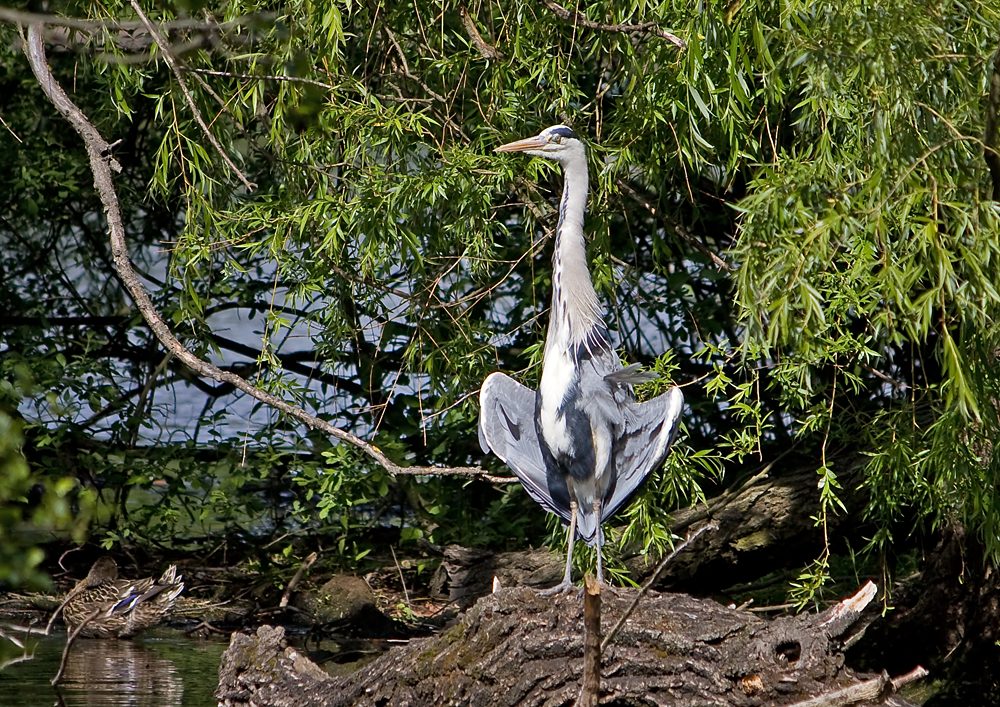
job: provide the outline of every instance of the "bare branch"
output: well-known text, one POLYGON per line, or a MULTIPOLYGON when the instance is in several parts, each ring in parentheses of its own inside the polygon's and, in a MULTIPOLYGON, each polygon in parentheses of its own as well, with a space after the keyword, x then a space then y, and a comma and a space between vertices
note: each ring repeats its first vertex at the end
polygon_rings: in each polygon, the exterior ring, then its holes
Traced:
POLYGON ((485 59, 492 60, 502 59, 504 55, 494 47, 485 41, 479 32, 473 19, 469 13, 467 8, 464 4, 459 7, 459 12, 463 25, 470 40, 475 48, 485 59))
POLYGON ((791 707, 842 707, 864 703, 882 703, 891 695, 907 684, 925 677, 928 673, 922 666, 918 666, 908 673, 892 680, 884 670, 879 676, 863 682, 827 692, 812 698, 794 703, 791 707))
POLYGON ((46 59, 41 24, 29 25, 25 53, 43 92, 84 141, 98 194, 104 207, 107 220, 114 268, 150 328, 167 350, 197 374, 232 386, 303 423, 357 448, 394 475, 454 475, 479 476, 498 483, 509 483, 515 479, 491 476, 479 467, 402 467, 391 460, 376 446, 319 418, 288 402, 256 387, 243 378, 197 357, 178 340, 156 310, 150 296, 141 283, 129 257, 122 216, 113 181, 113 171, 121 171, 121 167, 111 154, 110 146, 85 115, 70 99, 52 75, 46 59))
POLYGON ((562 19, 570 21, 576 26, 597 30, 629 34, 651 34, 666 40, 682 49, 686 48, 686 43, 675 35, 661 28, 654 22, 648 22, 637 24, 608 24, 591 21, 579 12, 565 8, 553 0, 542 0, 544 5, 551 11, 562 19))
MULTIPOLYGON (((72 645, 80 632, 89 623, 96 618, 99 613, 107 607, 104 606, 98 606, 89 613, 83 620, 67 637, 59 666, 56 675, 49 681, 53 686, 59 683, 65 670, 66 665, 72 645)), ((60 607, 60 609, 65 605, 66 601, 60 607)))

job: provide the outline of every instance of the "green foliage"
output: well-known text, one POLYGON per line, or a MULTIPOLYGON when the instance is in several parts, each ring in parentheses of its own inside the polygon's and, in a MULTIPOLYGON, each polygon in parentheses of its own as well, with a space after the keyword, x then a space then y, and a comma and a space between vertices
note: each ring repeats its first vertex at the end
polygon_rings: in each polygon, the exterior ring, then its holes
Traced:
MULTIPOLYGON (((52 67, 127 165, 119 180, 133 257, 148 276, 158 306, 191 349, 375 442, 401 464, 485 463, 475 441, 475 391, 490 370, 509 370, 530 385, 537 379, 550 285, 549 248, 558 179, 549 165, 491 155, 492 146, 564 120, 592 139, 590 234, 594 277, 627 358, 655 366, 662 379, 642 394, 653 395, 672 380, 685 386, 686 434, 624 519, 620 542, 654 553, 669 547, 669 511, 794 449, 817 469, 815 565, 803 571, 795 599, 808 603, 829 580, 830 514, 842 513, 844 471, 859 453, 867 460, 861 483, 880 553, 915 527, 957 517, 978 532, 994 559, 1000 551, 1000 485, 992 442, 1000 431, 996 369, 1000 219, 983 159, 984 107, 1000 9, 989 1, 932 5, 909 2, 590 3, 577 10, 604 25, 655 22, 688 42, 683 51, 649 31, 620 32, 575 25, 536 1, 469 7, 466 23, 456 6, 422 0, 388 6, 353 3, 200 3, 196 16, 231 22, 183 56, 185 86, 227 155, 256 188, 248 191, 208 141, 167 66, 119 46, 115 30, 97 34, 70 56, 51 52, 52 67)), ((12 42, 0 54, 7 75, 2 113, 10 158, 0 171, 7 248, 0 255, 0 303, 13 318, 0 366, 7 382, 24 369, 36 384, 19 408, 26 421, 27 453, 47 476, 61 477, 66 459, 88 486, 102 489, 105 537, 109 543, 241 533, 323 539, 350 559, 366 555, 371 530, 393 528, 397 540, 524 542, 544 535, 544 524, 523 491, 448 479, 391 478, 357 454, 315 436, 225 390, 195 380, 153 340, 112 275, 104 232, 81 145, 49 110, 12 42)), ((65 9, 98 21, 131 16, 127 3, 78 2, 65 9)), ((156 22, 186 17, 191 3, 147 6, 156 22)), ((177 30, 178 47, 198 30, 177 30)))
MULTIPOLYGON (((86 511, 78 521, 74 521, 70 506, 73 501, 89 506, 87 499, 73 498, 78 489, 75 480, 67 478, 48 479, 43 486, 40 478, 32 473, 21 452, 22 439, 21 424, 4 409, 0 407, 0 586, 37 589, 47 586, 49 577, 38 568, 44 557, 44 552, 35 545, 54 535, 75 532, 78 537, 85 531, 86 511)), ((2 390, 4 399, 10 390, 2 390)))
MULTIPOLYGON (((995 40, 978 21, 995 22, 998 8, 977 3, 975 29, 967 33, 966 12, 887 4, 844 32, 860 16, 857 7, 830 7, 800 15, 796 32, 783 35, 797 92, 790 122, 799 138, 758 170, 741 204, 741 234, 733 253, 743 264, 735 283, 749 340, 764 343, 763 356, 776 363, 774 381, 788 409, 805 411, 800 435, 827 428, 836 439, 862 438, 871 456, 863 481, 870 494, 869 511, 883 529, 873 542, 884 551, 895 523, 914 510, 933 519, 957 517, 978 528, 992 555, 1000 551, 994 526, 996 478, 990 456, 970 456, 964 436, 995 435, 994 423, 983 416, 996 399, 986 379, 977 375, 994 356, 984 348, 993 335, 998 309, 998 207, 990 200, 982 153, 983 115, 981 101, 995 40)), ((821 509, 835 491, 823 485, 821 509)))

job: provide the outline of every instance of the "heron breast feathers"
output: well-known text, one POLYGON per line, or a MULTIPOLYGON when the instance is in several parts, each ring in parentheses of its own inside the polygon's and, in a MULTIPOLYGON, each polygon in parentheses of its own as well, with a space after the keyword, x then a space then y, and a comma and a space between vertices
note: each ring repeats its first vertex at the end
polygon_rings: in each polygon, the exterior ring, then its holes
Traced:
POLYGON ((543 405, 539 418, 539 423, 541 435, 554 457, 567 456, 573 456, 574 452, 573 440, 568 428, 566 416, 557 410, 548 409, 543 405))

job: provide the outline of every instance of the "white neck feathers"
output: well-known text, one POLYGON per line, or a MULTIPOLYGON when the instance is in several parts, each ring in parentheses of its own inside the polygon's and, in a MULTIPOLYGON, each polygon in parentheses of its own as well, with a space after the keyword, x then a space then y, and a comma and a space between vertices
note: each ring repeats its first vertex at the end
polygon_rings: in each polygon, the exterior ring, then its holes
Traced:
POLYGON ((565 180, 560 206, 553 263, 553 295, 548 341, 562 346, 584 343, 595 343, 595 329, 603 333, 604 325, 600 304, 589 273, 583 229, 588 189, 588 176, 586 158, 582 154, 578 159, 567 160, 563 165, 565 180))

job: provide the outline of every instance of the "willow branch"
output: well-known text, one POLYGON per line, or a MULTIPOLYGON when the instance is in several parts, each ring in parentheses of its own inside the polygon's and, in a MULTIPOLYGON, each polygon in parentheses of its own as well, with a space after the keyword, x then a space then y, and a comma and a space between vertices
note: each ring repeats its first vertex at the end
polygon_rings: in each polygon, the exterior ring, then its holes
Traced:
MULTIPOLYGON (((0 22, 21 26, 39 24, 45 26, 45 40, 50 47, 74 50, 80 46, 94 41, 103 42, 107 39, 123 52, 145 53, 144 57, 131 54, 123 56, 98 52, 97 56, 107 63, 136 63, 149 60, 148 49, 154 40, 143 23, 138 19, 122 20, 115 18, 94 18, 70 17, 53 14, 24 11, 8 7, 0 7, 0 22)), ((189 39, 172 44, 172 51, 175 57, 212 44, 223 37, 227 42, 245 44, 253 40, 253 32, 241 31, 246 28, 273 23, 276 17, 275 13, 261 13, 240 17, 221 23, 212 18, 185 18, 161 21, 156 24, 158 32, 165 35, 183 34, 189 39)))
POLYGON ((469 13, 468 9, 463 3, 459 8, 459 12, 462 23, 468 37, 473 45, 483 58, 490 60, 497 60, 503 58, 503 54, 497 50, 497 48, 486 42, 478 30, 474 20, 469 13))
MULTIPOLYGON (((103 19, 89 19, 52 14, 23 11, 8 7, 0 7, 0 21, 23 25, 37 24, 70 28, 84 32, 94 32, 104 30, 134 31, 145 27, 145 24, 137 20, 103 19)), ((188 30, 220 31, 271 21, 276 17, 275 13, 261 13, 253 15, 248 15, 231 21, 219 23, 213 21, 190 18, 164 21, 157 24, 158 29, 167 31, 188 30)))
POLYGON ((249 191, 252 191, 255 187, 239 169, 225 151, 204 120, 184 79, 179 62, 173 54, 172 50, 160 32, 144 13, 136 0, 131 0, 132 7, 160 49, 164 59, 177 80, 183 95, 197 123, 202 130, 209 142, 223 160, 249 191))
POLYGON ((191 353, 172 332, 157 311, 150 296, 141 283, 129 257, 120 205, 114 186, 113 172, 121 172, 121 166, 111 153, 111 147, 80 109, 70 99, 52 75, 46 59, 41 25, 33 24, 28 29, 25 52, 34 74, 46 96, 84 141, 98 194, 104 208, 108 226, 114 268, 150 329, 167 350, 196 374, 227 384, 309 426, 357 448, 393 475, 458 475, 481 476, 498 483, 509 483, 514 479, 491 476, 479 467, 402 467, 391 460, 376 446, 313 415, 301 408, 258 388, 240 376, 221 369, 191 353))
POLYGON ((710 259, 719 270, 733 271, 733 267, 702 243, 697 240, 685 227, 678 223, 670 221, 661 214, 655 205, 623 180, 619 179, 616 183, 622 191, 626 193, 636 201, 653 217, 659 219, 669 228, 691 246, 710 259))
POLYGON ((570 21, 576 26, 603 31, 631 34, 651 34, 664 39, 682 49, 686 48, 686 43, 677 36, 661 28, 654 22, 646 22, 638 24, 611 24, 601 23, 590 20, 580 13, 564 7, 553 0, 543 0, 543 4, 552 12, 564 20, 570 21))

